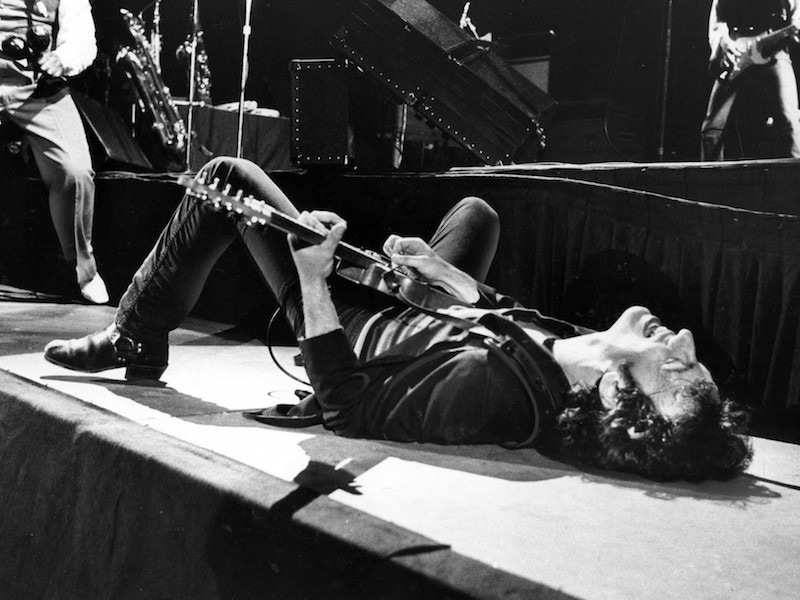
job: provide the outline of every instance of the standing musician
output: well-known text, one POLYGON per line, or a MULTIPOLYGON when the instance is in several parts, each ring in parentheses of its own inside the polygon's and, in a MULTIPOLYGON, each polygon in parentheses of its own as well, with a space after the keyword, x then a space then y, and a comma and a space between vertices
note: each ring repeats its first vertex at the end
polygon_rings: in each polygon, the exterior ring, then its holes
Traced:
POLYGON ((105 329, 79 339, 51 341, 44 350, 46 360, 69 369, 92 373, 126 366, 126 377, 158 379, 168 365, 168 333, 182 323, 195 303, 213 265, 235 239, 241 238, 296 334, 315 393, 277 418, 313 418, 343 436, 450 444, 494 443, 514 448, 536 444, 562 449, 600 467, 635 472, 654 479, 727 479, 745 469, 752 453, 747 438, 740 435, 744 415, 720 396, 708 370, 697 361, 692 333, 684 329, 674 333, 643 307, 630 307, 607 331, 592 331, 541 315, 481 283, 489 269, 499 238, 498 215, 481 198, 466 197, 448 212, 429 243, 415 237, 389 236, 382 249, 393 265, 408 269, 449 294, 452 301, 433 311, 418 291, 403 292, 409 304, 399 304, 363 285, 357 287, 339 276, 329 281, 347 224, 339 216, 327 211, 299 212, 259 166, 241 159, 217 158, 209 162, 194 181, 218 180, 226 203, 243 202, 236 190, 263 200, 264 211, 276 210, 294 223, 307 226, 322 243, 300 243, 298 236, 272 227, 249 226, 244 218, 232 218, 206 197, 187 193, 122 298, 113 322, 105 329))
POLYGON ((800 157, 800 115, 796 77, 786 43, 797 34, 797 6, 795 0, 713 0, 709 20, 709 41, 711 49, 711 68, 717 75, 710 95, 706 115, 701 128, 701 161, 723 160, 723 134, 738 92, 748 89, 758 90, 758 96, 763 105, 765 119, 770 125, 770 135, 773 145, 764 158, 800 157))
POLYGON ((105 284, 98 273, 92 246, 92 230, 95 194, 94 176, 89 148, 81 118, 67 87, 66 78, 80 73, 92 63, 97 53, 94 24, 89 0, 0 0, 0 120, 10 120, 22 128, 48 191, 51 216, 62 250, 61 262, 69 271, 70 280, 76 281, 82 297, 88 302, 102 304, 109 300, 105 284))

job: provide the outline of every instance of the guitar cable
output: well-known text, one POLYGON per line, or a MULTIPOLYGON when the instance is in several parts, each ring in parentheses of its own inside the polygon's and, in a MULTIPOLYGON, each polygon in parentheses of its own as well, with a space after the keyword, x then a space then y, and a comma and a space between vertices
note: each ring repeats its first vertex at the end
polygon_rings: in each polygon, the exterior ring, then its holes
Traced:
POLYGON ((266 344, 271 358, 273 362, 278 368, 279 370, 292 379, 304 385, 311 387, 310 382, 305 381, 291 373, 283 366, 277 358, 273 350, 272 337, 271 335, 274 323, 278 316, 283 311, 279 306, 273 313, 268 323, 266 335, 266 344))

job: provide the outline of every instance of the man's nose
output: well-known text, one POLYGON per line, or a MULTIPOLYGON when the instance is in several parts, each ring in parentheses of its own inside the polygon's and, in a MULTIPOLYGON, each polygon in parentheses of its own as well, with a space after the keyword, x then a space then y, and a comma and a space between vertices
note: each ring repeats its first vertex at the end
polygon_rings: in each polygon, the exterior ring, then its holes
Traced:
POLYGON ((687 329, 682 329, 669 341, 668 346, 680 355, 682 360, 688 365, 692 365, 697 362, 696 353, 696 347, 692 333, 687 329))

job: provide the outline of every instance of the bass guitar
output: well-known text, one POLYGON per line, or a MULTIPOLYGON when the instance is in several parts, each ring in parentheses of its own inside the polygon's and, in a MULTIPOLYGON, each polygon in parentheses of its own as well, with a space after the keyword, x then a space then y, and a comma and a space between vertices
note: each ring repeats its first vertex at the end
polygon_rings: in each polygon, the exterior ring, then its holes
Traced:
MULTIPOLYGON (((421 280, 409 271, 398 267, 382 254, 340 242, 336 250, 337 265, 335 270, 338 276, 395 298, 410 306, 426 311, 436 311, 455 306, 473 306, 437 287, 421 280)), ((178 180, 189 195, 210 203, 216 208, 246 218, 248 225, 272 227, 287 234, 292 234, 307 244, 314 245, 324 241, 324 235, 250 195, 245 195, 240 191, 232 193, 229 185, 220 190, 218 180, 208 182, 201 178, 196 179, 183 174, 178 180)))
POLYGON ((785 27, 772 31, 768 31, 756 36, 741 36, 734 39, 734 47, 739 51, 738 55, 731 57, 719 50, 717 55, 722 54, 714 59, 712 67, 718 69, 717 78, 723 82, 731 82, 743 73, 749 66, 768 64, 772 59, 769 50, 789 37, 796 36, 799 30, 795 24, 791 24, 785 27))

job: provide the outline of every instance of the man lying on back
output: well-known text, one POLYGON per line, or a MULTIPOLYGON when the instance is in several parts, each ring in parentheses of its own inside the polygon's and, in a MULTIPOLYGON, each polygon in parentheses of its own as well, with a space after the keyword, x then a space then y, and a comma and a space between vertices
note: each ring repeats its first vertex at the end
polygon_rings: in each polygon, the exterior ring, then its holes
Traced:
POLYGON ((448 444, 496 443, 508 447, 537 446, 560 449, 599 467, 632 472, 654 479, 727 479, 743 471, 752 456, 749 442, 741 433, 745 418, 732 403, 722 400, 708 370, 698 361, 692 333, 684 329, 674 333, 643 307, 630 307, 606 331, 590 331, 526 308, 482 283, 493 258, 499 236, 498 216, 483 199, 465 198, 447 213, 430 241, 391 235, 382 248, 392 262, 453 297, 454 306, 436 311, 399 303, 331 275, 347 224, 340 216, 326 211, 300 212, 258 166, 242 160, 224 158, 211 161, 199 176, 250 195, 321 234, 322 243, 308 245, 273 228, 248 226, 245 219, 233 219, 206 200, 187 193, 121 300, 113 322, 105 329, 76 340, 54 340, 45 349, 45 359, 64 367, 89 373, 125 366, 127 378, 160 378, 168 363, 168 334, 188 316, 215 262, 234 239, 241 238, 296 334, 315 394, 297 407, 297 413, 317 412, 325 426, 343 436, 448 444))

